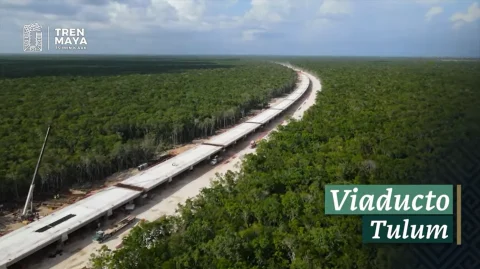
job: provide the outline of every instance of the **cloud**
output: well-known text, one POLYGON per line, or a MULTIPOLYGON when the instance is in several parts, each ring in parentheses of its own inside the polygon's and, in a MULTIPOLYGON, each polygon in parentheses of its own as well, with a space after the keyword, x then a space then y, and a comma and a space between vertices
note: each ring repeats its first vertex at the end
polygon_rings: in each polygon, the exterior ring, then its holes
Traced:
MULTIPOLYGON (((413 2, 417 3, 417 4, 430 6, 444 4, 450 4, 460 1, 458 0, 413 0, 413 2)), ((395 0, 397 1, 401 1, 406 2, 409 0, 395 0)), ((464 1, 462 0, 459 2, 464 1)))
POLYGON ((350 14, 352 11, 351 3, 349 1, 345 0, 325 0, 321 5, 318 11, 318 14, 323 15, 329 15, 346 14, 350 14))
POLYGON ((309 30, 313 30, 324 29, 332 26, 333 22, 332 20, 325 18, 317 18, 315 19, 309 20, 305 23, 305 27, 309 30))
POLYGON ((242 40, 247 41, 251 41, 255 40, 258 34, 261 34, 266 32, 266 30, 264 29, 250 29, 248 30, 244 30, 242 33, 242 40))
POLYGON ((326 20, 342 19, 342 15, 352 12, 350 1, 342 0, 327 0, 323 1, 309 0, 193 0, 50 0, 42 2, 37 0, 0 0, 0 22, 12 29, 35 22, 45 26, 84 28, 90 33, 97 32, 99 36, 103 33, 115 33, 134 37, 153 34, 163 36, 167 33, 181 32, 186 33, 204 33, 209 32, 214 34, 228 31, 230 40, 235 33, 237 41, 271 39, 273 33, 283 32, 291 36, 305 27, 307 21, 318 27, 327 24, 326 20))
POLYGON ((419 4, 431 5, 440 4, 438 3, 448 2, 448 0, 415 0, 415 2, 419 4))
POLYGON ((450 19, 450 21, 452 21, 454 25, 453 26, 454 28, 458 28, 467 23, 470 23, 479 19, 480 17, 480 9, 479 4, 476 2, 471 5, 470 5, 466 13, 462 13, 458 12, 452 15, 450 19))
POLYGON ((94 29, 108 29, 145 32, 150 29, 162 30, 197 31, 205 31, 215 27, 219 23, 218 18, 210 18, 205 14, 209 7, 219 5, 219 1, 209 0, 94 0, 51 0, 42 2, 29 0, 16 1, 12 0, 2 0, 0 4, 0 15, 14 13, 16 17, 9 20, 20 26, 29 23, 33 20, 43 24, 70 24, 75 25, 82 24, 86 29, 92 24, 94 29))
MULTIPOLYGON (((464 42, 466 49, 459 52, 478 55, 478 43, 471 33, 463 32, 464 40, 454 43, 448 43, 451 37, 438 26, 438 32, 419 33, 418 20, 405 20, 405 14, 416 14, 420 12, 418 19, 437 20, 438 8, 443 7, 443 15, 451 6, 447 6, 452 0, 394 0, 372 1, 331 0, 143 0, 0 0, 0 33, 4 42, 0 42, 0 53, 22 52, 21 33, 23 25, 37 22, 45 28, 50 27, 84 28, 88 36, 88 53, 149 53, 153 54, 210 53, 297 53, 301 54, 316 53, 332 53, 365 54, 388 53, 394 50, 385 45, 394 39, 396 43, 409 42, 410 50, 420 51, 425 46, 413 47, 421 41, 438 35, 438 44, 454 54, 459 53, 458 44, 464 42)), ((457 13, 451 24, 460 25, 472 20, 479 5, 473 11, 461 10, 465 14, 457 13)), ((398 50, 407 51, 406 46, 402 45, 398 50)))
MULTIPOLYGON (((82 4, 97 6, 104 6, 104 5, 108 4, 109 0, 77 0, 82 4)), ((127 1, 125 0, 116 0, 114 1, 120 2, 127 1)))
POLYGON ((443 8, 439 6, 435 6, 435 7, 430 8, 425 15, 425 19, 426 21, 430 21, 431 19, 437 15, 441 14, 443 12, 443 8))
POLYGON ((203 16, 206 9, 206 2, 203 0, 184 0, 180 1, 176 0, 166 0, 167 3, 175 9, 178 15, 181 20, 193 21, 197 21, 201 20, 203 16))
POLYGON ((58 15, 73 16, 77 15, 79 11, 75 4, 70 1, 64 1, 66 2, 58 1, 53 1, 39 2, 28 0, 18 1, 6 0, 0 4, 0 9, 7 9, 13 12, 21 12, 19 13, 31 12, 44 14, 51 15, 58 15))
POLYGON ((293 1, 289 0, 277 0, 273 1, 269 0, 251 0, 251 8, 244 16, 246 20, 252 20, 260 22, 269 23, 277 23, 283 21, 290 13, 292 9, 292 5, 293 1))

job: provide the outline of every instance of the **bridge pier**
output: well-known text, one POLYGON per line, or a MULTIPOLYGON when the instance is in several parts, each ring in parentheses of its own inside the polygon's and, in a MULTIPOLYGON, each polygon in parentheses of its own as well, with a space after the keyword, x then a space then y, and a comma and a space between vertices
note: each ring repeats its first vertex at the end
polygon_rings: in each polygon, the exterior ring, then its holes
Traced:
POLYGON ((55 249, 56 249, 55 251, 55 255, 59 254, 57 253, 63 251, 64 247, 64 243, 68 238, 68 237, 67 235, 67 239, 64 240, 64 235, 62 235, 61 239, 57 241, 57 243, 55 249))
POLYGON ((65 234, 62 234, 60 241, 62 243, 68 240, 68 233, 63 233, 65 234))
POLYGON ((109 209, 106 214, 106 218, 107 218, 113 215, 113 210, 111 209, 109 209))

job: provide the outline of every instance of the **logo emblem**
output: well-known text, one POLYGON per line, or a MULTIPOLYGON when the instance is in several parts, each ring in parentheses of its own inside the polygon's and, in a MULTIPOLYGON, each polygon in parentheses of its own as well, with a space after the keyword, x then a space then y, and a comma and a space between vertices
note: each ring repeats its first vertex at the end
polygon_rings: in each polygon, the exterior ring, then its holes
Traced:
POLYGON ((24 25, 23 32, 23 48, 25 52, 41 52, 42 50, 42 27, 37 23, 33 23, 29 25, 24 25))

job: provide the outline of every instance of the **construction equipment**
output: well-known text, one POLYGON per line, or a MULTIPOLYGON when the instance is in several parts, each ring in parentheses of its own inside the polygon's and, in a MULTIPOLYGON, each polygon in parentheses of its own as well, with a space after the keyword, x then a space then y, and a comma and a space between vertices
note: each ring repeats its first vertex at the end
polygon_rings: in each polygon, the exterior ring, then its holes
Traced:
POLYGON ((34 172, 32 180, 30 187, 25 204, 22 214, 22 219, 31 221, 34 217, 33 202, 33 192, 35 184, 35 179, 43 156, 44 150, 46 145, 50 130, 50 126, 49 124, 44 141, 34 172), (29 210, 29 206, 30 204, 30 208, 29 210))
POLYGON ((250 143, 250 148, 255 148, 257 145, 256 141, 252 140, 250 143))
POLYGON ((125 206, 125 210, 129 211, 133 211, 135 208, 135 204, 131 203, 133 204, 128 204, 125 206))
POLYGON ((173 157, 174 155, 169 152, 164 152, 157 157, 153 159, 148 160, 146 163, 143 163, 138 166, 137 167, 138 170, 141 171, 146 169, 152 166, 158 165, 158 164, 163 162, 173 157))
POLYGON ((146 169, 148 167, 148 163, 144 163, 140 165, 136 168, 140 171, 146 169))
POLYGON ((43 201, 42 206, 44 206, 51 210, 55 210, 65 205, 62 203, 48 202, 44 202, 43 201))
POLYGON ((129 224, 135 220, 135 216, 131 215, 129 215, 115 224, 113 228, 108 229, 104 231, 100 230, 96 232, 97 233, 93 236, 92 240, 101 243, 103 242, 122 229, 129 224))
POLYGON ((222 158, 224 157, 219 157, 217 154, 211 161, 210 163, 211 165, 215 165, 224 159, 222 158))

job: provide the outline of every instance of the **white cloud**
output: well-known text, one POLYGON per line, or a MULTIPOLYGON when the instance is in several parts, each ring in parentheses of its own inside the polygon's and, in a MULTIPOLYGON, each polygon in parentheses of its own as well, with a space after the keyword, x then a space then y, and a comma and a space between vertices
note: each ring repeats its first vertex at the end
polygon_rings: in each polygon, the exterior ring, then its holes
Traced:
MULTIPOLYGON (((220 24, 219 17, 207 17, 206 10, 216 5, 222 5, 226 3, 212 0, 116 0, 51 0, 46 3, 29 0, 18 1, 10 0, 3 0, 0 4, 0 15, 14 13, 16 17, 7 19, 18 24, 31 23, 31 20, 41 22, 45 24, 76 24, 80 22, 88 29, 91 24, 95 28, 114 29, 143 32, 149 30, 149 28, 160 29, 195 31, 202 31, 209 30, 220 24)), ((229 18, 222 18, 229 21, 229 18)))
MULTIPOLYGON (((412 0, 414 2, 421 5, 426 5, 430 6, 444 4, 450 3, 454 3, 458 1, 460 0, 412 0)), ((409 0, 393 0, 396 1, 398 1, 405 2, 409 0)), ((461 0, 459 1, 463 1, 461 0)))
MULTIPOLYGON (((206 4, 204 0, 166 0, 166 1, 170 6, 174 7, 178 14, 180 18, 185 20, 192 21, 197 21, 201 19, 204 13, 206 8, 206 4)), ((157 1, 152 1, 152 3, 155 2, 159 2, 157 1)))
POLYGON ((415 0, 416 3, 421 4, 429 5, 433 5, 449 1, 447 0, 415 0))
POLYGON ((443 12, 443 8, 439 6, 435 6, 435 7, 430 8, 425 15, 425 20, 429 21, 434 17, 437 15, 441 14, 443 12))
POLYGON ((345 0, 325 0, 320 7, 318 11, 318 14, 324 15, 345 14, 350 14, 352 11, 351 3, 349 1, 345 0))
POLYGON ((450 19, 454 24, 453 26, 454 28, 458 28, 467 23, 470 23, 480 18, 480 9, 479 4, 475 2, 470 5, 466 13, 462 13, 458 12, 452 15, 450 19))
POLYGON ((248 30, 244 30, 242 33, 242 40, 247 41, 251 41, 255 40, 256 36, 256 35, 267 32, 263 29, 250 29, 248 30))
POLYGON ((121 33, 125 36, 158 35, 162 36, 166 32, 173 33, 218 32, 226 31, 237 35, 239 40, 252 40, 256 38, 263 32, 272 32, 278 27, 291 22, 290 20, 304 19, 302 12, 293 14, 293 10, 305 8, 305 0, 251 0, 251 7, 246 11, 233 15, 232 12, 238 12, 232 5, 241 1, 235 0, 98 0, 50 0, 43 3, 32 0, 0 0, 0 22, 12 29, 34 22, 45 26, 86 28, 87 32, 110 33, 121 33), (13 14, 16 16, 6 16, 13 14))
POLYGON ((305 27, 310 30, 314 30, 315 31, 320 29, 324 29, 328 27, 332 26, 333 22, 330 20, 326 18, 318 18, 310 20, 309 20, 305 23, 305 27))
POLYGON ((335 21, 328 21, 330 15, 339 15, 351 12, 350 0, 326 0, 322 2, 317 0, 180 0, 52 0, 41 2, 34 0, 0 0, 0 21, 3 25, 7 24, 13 29, 17 26, 35 22, 45 26, 72 27, 84 28, 89 32, 121 33, 125 35, 139 36, 145 34, 161 35, 165 32, 176 33, 214 32, 227 31, 232 34, 236 34, 239 40, 255 40, 262 33, 275 33, 286 31, 284 27, 291 27, 292 33, 309 23, 311 30, 335 21), (237 10, 232 5, 236 3, 243 5, 242 1, 249 1, 251 6, 245 11, 237 10), (12 14, 16 16, 6 16, 12 14))
POLYGON ((31 3, 31 0, 3 0, 4 4, 6 5, 10 5, 25 6, 31 3))
POLYGON ((252 20, 267 23, 277 23, 282 21, 290 14, 292 7, 292 0, 251 0, 251 8, 245 15, 245 20, 252 20))

